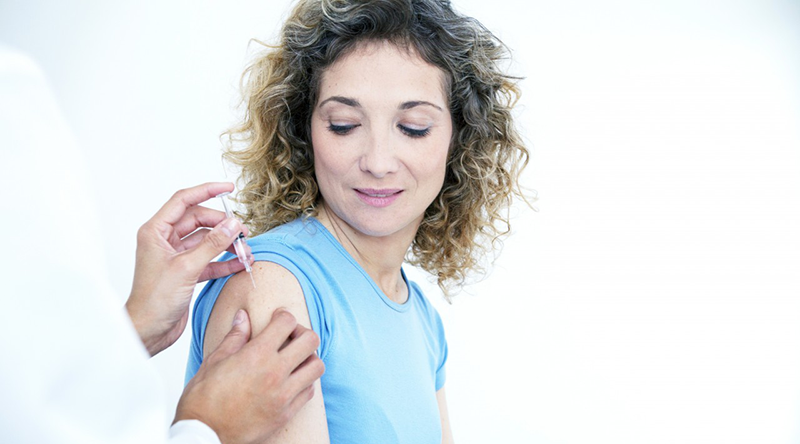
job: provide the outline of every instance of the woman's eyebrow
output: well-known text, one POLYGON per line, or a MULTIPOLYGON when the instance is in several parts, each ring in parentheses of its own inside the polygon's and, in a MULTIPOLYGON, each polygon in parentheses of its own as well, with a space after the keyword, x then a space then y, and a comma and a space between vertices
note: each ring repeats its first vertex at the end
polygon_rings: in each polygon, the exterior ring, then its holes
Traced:
POLYGON ((432 103, 425 101, 409 101, 402 103, 399 107, 399 109, 404 110, 410 109, 418 106, 425 105, 431 106, 440 111, 442 111, 442 108, 432 103))
MULTIPOLYGON (((317 107, 321 107, 325 104, 332 101, 356 108, 362 108, 361 104, 358 100, 351 98, 340 96, 332 96, 322 101, 317 107)), ((403 110, 407 110, 419 106, 424 106, 422 105, 430 106, 440 111, 444 111, 441 107, 430 102, 418 100, 414 101, 407 101, 399 105, 398 109, 403 110)))
POLYGON ((318 107, 322 107, 326 103, 332 101, 344 104, 352 107, 361 108, 361 104, 356 99, 339 96, 332 96, 319 103, 318 107))

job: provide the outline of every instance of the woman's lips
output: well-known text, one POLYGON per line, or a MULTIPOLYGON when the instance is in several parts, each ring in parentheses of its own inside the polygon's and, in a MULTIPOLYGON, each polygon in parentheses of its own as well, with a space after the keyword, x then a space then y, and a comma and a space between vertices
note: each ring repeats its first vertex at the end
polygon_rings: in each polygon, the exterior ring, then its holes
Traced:
POLYGON ((360 189, 355 189, 356 193, 360 199, 368 205, 380 208, 386 207, 392 204, 400 195, 404 191, 401 189, 373 189, 364 188, 360 189))

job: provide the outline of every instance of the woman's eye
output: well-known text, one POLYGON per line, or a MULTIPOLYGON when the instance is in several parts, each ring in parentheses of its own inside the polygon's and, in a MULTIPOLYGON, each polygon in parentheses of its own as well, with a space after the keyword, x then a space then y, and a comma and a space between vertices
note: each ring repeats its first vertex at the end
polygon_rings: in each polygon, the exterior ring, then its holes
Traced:
POLYGON ((338 135, 345 135, 349 133, 353 129, 361 125, 359 124, 341 125, 337 125, 329 122, 328 129, 332 132, 338 135))
POLYGON ((430 133, 430 127, 422 129, 417 129, 411 128, 403 125, 397 124, 398 128, 405 134, 410 137, 414 138, 418 138, 426 136, 430 133))

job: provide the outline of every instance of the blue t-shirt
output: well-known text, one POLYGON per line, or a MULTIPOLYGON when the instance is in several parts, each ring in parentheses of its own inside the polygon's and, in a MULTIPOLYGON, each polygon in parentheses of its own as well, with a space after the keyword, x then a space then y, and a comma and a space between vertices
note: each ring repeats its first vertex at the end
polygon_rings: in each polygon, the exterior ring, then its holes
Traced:
MULTIPOLYGON (((310 217, 296 220, 249 240, 255 260, 273 262, 284 267, 296 277, 303 291, 312 328, 320 337, 319 356, 327 367, 321 381, 331 443, 383 443, 441 443, 441 428, 436 393, 444 384, 447 347, 441 319, 414 282, 408 282, 408 300, 402 305, 389 299, 362 268, 320 222, 310 217)), ((187 383, 202 363, 204 334, 211 311, 228 277, 209 282, 198 297, 194 308, 192 340, 186 377, 187 383)))

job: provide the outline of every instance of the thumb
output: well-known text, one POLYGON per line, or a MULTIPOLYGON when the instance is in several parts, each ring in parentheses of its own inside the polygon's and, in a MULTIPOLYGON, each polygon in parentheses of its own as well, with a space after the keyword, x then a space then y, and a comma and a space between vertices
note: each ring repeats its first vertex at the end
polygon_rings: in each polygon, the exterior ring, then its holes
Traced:
POLYGON ((233 242, 244 229, 240 221, 235 218, 230 218, 222 221, 208 233, 194 250, 185 253, 192 257, 192 262, 197 264, 197 268, 201 270, 205 268, 211 260, 230 247, 233 242))
POLYGON ((209 356, 207 360, 211 363, 217 362, 223 360, 236 353, 249 341, 251 333, 251 326, 249 316, 245 310, 241 309, 237 311, 233 321, 232 328, 219 345, 209 356))

